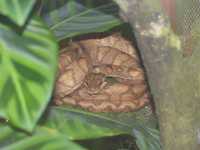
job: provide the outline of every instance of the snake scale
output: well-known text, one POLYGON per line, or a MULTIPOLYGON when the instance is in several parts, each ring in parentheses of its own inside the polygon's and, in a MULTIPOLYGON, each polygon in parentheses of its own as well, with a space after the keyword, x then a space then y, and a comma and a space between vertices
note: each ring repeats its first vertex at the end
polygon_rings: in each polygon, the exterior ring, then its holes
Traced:
POLYGON ((149 94, 147 88, 146 82, 144 77, 144 73, 140 64, 136 51, 130 42, 124 38, 119 34, 115 34, 109 36, 93 39, 95 38, 81 40, 72 45, 65 50, 61 51, 59 59, 59 70, 55 90, 54 97, 54 101, 57 105, 68 104, 75 106, 79 106, 87 110, 95 112, 123 112, 134 111, 145 106, 145 105, 149 103, 149 94))

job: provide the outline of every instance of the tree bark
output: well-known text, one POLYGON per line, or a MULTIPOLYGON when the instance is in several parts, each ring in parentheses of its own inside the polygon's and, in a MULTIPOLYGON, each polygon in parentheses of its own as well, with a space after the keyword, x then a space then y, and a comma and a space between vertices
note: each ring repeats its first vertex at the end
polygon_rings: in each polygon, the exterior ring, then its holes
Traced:
POLYGON ((123 18, 129 22, 133 28, 135 34, 142 59, 146 70, 151 92, 156 105, 156 109, 159 120, 161 135, 162 148, 165 150, 200 150, 200 82, 200 51, 194 51, 191 56, 183 56, 183 51, 181 47, 181 40, 172 30, 167 16, 163 12, 161 8, 161 4, 159 0, 114 0, 119 6, 123 15, 123 18))

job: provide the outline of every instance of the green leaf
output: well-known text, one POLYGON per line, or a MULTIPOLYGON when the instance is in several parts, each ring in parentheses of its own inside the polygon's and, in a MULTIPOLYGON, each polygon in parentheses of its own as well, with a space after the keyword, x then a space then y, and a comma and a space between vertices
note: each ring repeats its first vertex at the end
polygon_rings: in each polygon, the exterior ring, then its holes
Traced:
MULTIPOLYGON (((113 136, 121 134, 128 134, 133 136, 136 138, 136 142, 138 146, 141 150, 161 150, 160 146, 159 133, 155 126, 155 118, 151 118, 153 114, 149 114, 149 110, 143 109, 138 112, 128 113, 113 113, 109 114, 101 113, 95 114, 97 113, 92 113, 80 110, 76 110, 71 108, 57 107, 49 107, 49 111, 47 115, 43 117, 33 134, 33 136, 47 135, 51 136, 58 135, 65 137, 72 140, 76 140, 91 139, 109 136, 113 136)), ((0 147, 8 145, 8 143, 16 143, 16 141, 21 141, 30 137, 30 136, 22 132, 18 132, 8 127, 0 127, 0 147)))
MULTIPOLYGON (((67 135, 70 139, 74 140, 89 139, 103 137, 108 136, 112 136, 126 133, 128 132, 120 130, 117 128, 113 128, 114 121, 108 119, 100 115, 87 112, 79 110, 75 110, 70 108, 56 107, 51 107, 48 114, 47 118, 44 122, 40 124, 40 128, 38 129, 44 128, 48 130, 50 132, 55 131, 53 132, 58 132, 62 134, 67 135)), ((124 123, 118 123, 120 125, 124 123)))
POLYGON ((92 113, 85 111, 75 109, 68 107, 51 107, 46 120, 42 123, 40 123, 40 129, 45 128, 50 132, 54 131, 66 135, 73 140, 87 139, 98 138, 108 136, 113 136, 121 134, 128 134, 134 136, 136 140, 137 145, 143 150, 161 150, 160 145, 159 132, 156 128, 157 124, 153 115, 150 108, 145 108, 137 112, 127 113, 92 113))
POLYGON ((8 17, 16 23, 21 26, 24 24, 29 14, 32 9, 32 6, 33 8, 35 2, 37 1, 35 0, 0 0, 0 13, 8 17))
POLYGON ((85 150, 85 149, 78 145, 73 142, 69 141, 66 136, 58 135, 51 135, 48 134, 44 135, 38 135, 30 137, 27 138, 23 140, 6 147, 3 147, 4 150, 26 150, 31 149, 48 150, 55 150, 59 149, 64 150, 85 150))
POLYGON ((68 1, 71 3, 67 4, 61 6, 63 7, 54 8, 49 11, 43 12, 43 17, 50 28, 54 33, 58 39, 59 40, 82 34, 96 32, 103 32, 108 30, 122 23, 117 16, 118 14, 118 8, 114 3, 110 3, 92 8, 88 9, 81 3, 78 1, 74 1, 73 4, 73 8, 69 9, 68 4, 72 5, 72 1, 68 1))
POLYGON ((27 150, 31 149, 48 150, 66 149, 67 150, 86 150, 80 146, 69 140, 68 140, 67 136, 65 136, 61 134, 53 132, 36 132, 31 135, 26 134, 22 132, 15 130, 8 126, 4 125, 0 125, 0 130, 2 134, 0 134, 0 149, 7 150, 27 150))
POLYGON ((10 29, 0 24, 0 91, 0 116, 8 120, 13 126, 30 131, 34 128, 36 123, 40 117, 47 105, 50 99, 53 87, 53 83, 55 78, 57 59, 57 44, 53 36, 48 29, 43 23, 40 19, 36 17, 30 21, 25 28, 24 32, 19 34, 14 32, 10 29))
POLYGON ((12 143, 16 142, 17 140, 21 140, 25 138, 26 136, 27 138, 27 134, 26 134, 23 132, 18 131, 13 129, 4 123, 5 124, 1 123, 0 126, 0 133, 1 131, 0 138, 0 149, 3 149, 1 148, 11 144, 12 143))
POLYGON ((161 150, 160 140, 159 131, 155 129, 153 129, 146 127, 144 130, 143 128, 144 132, 141 132, 136 129, 133 129, 133 134, 136 138, 136 143, 139 149, 144 150, 161 150))

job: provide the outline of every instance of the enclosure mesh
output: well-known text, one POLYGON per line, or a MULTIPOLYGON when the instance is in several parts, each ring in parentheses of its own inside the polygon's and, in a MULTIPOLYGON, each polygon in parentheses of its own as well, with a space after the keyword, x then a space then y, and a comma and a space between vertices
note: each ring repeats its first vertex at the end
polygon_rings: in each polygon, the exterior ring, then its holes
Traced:
POLYGON ((180 36, 183 50, 187 53, 191 53, 197 49, 199 49, 200 43, 200 0, 175 0, 175 4, 174 2, 175 8, 175 18, 173 24, 175 24, 175 32, 180 36))

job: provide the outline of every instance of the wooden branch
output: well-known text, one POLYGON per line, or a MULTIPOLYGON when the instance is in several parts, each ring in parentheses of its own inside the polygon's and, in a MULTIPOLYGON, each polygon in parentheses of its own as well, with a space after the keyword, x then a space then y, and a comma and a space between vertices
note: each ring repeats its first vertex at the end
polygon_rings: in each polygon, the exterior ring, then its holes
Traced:
POLYGON ((192 55, 184 57, 179 37, 174 34, 169 23, 169 20, 162 11, 160 1, 158 0, 114 0, 120 7, 123 15, 133 27, 145 68, 147 72, 148 79, 153 97, 156 104, 157 114, 158 114, 161 133, 161 137, 162 145, 164 150, 200 150, 200 83, 200 51, 194 51, 192 55))

